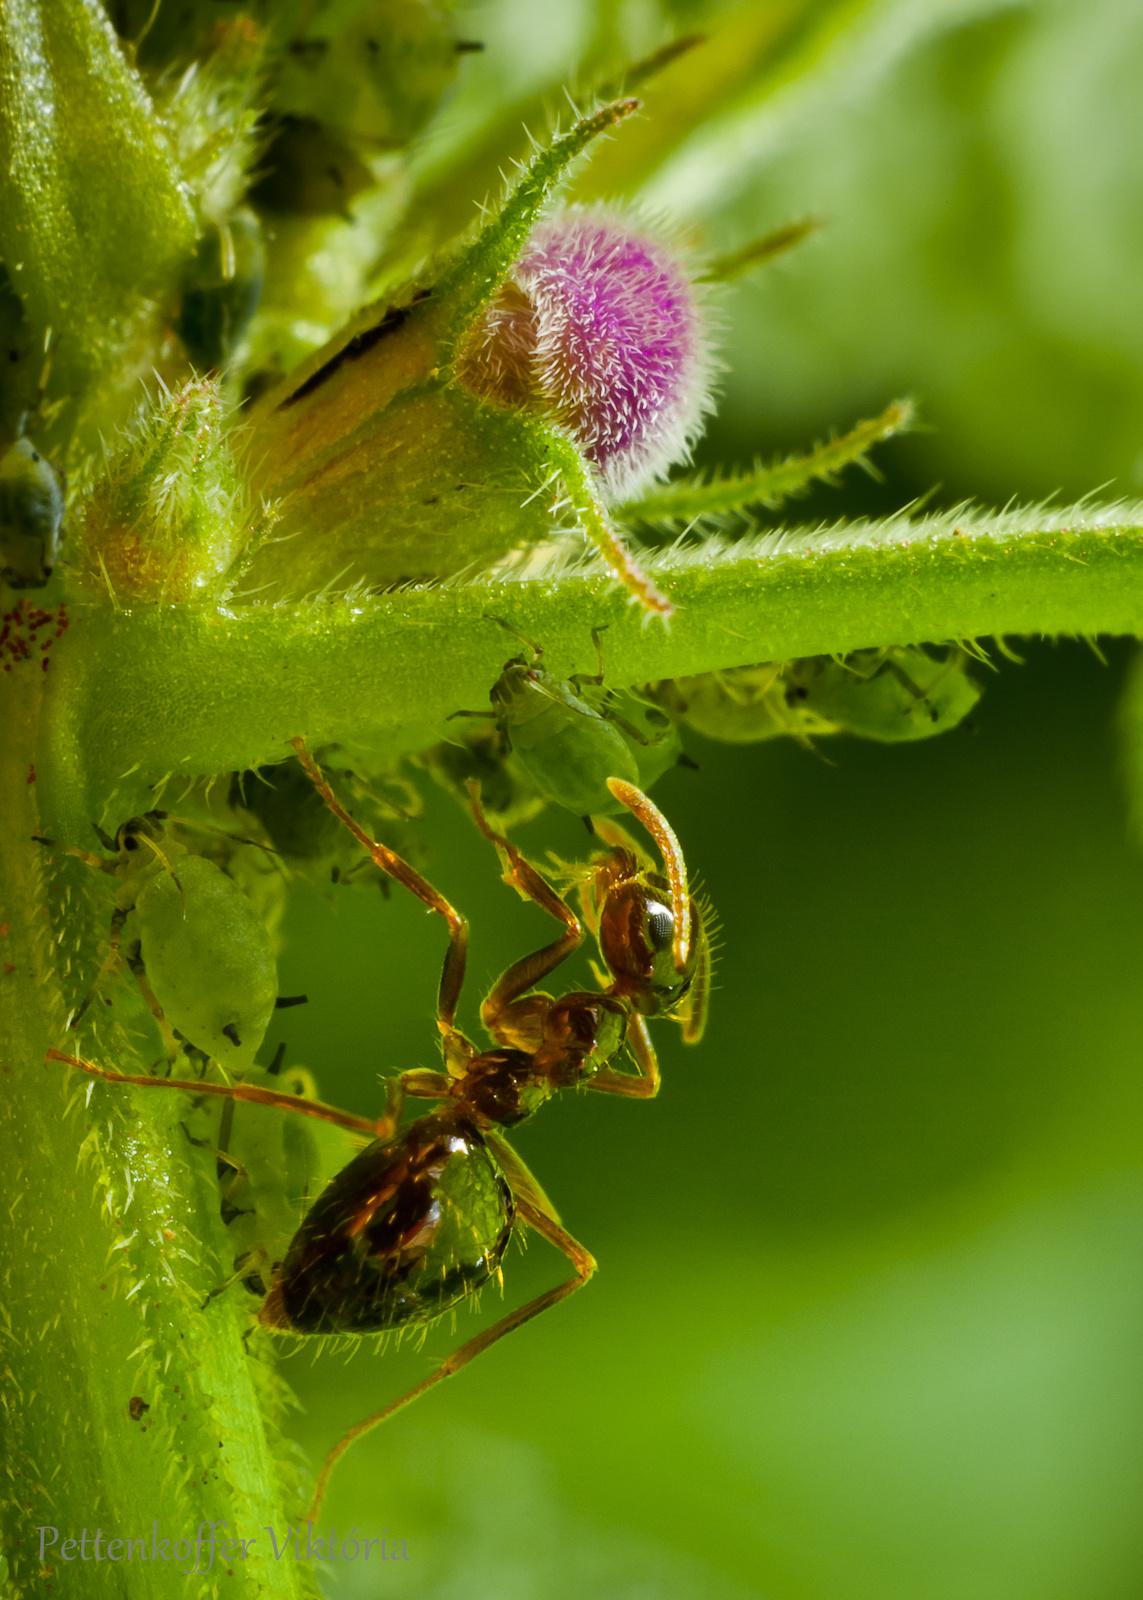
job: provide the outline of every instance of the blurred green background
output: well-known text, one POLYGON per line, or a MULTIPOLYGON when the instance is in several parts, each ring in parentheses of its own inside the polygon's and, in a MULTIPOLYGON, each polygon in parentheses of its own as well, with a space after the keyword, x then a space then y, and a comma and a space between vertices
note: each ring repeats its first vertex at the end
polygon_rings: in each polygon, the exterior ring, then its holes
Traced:
MULTIPOLYGON (((519 1133, 519 1147, 602 1270, 584 1294, 516 1335, 355 1449, 337 1474, 326 1511, 339 1530, 406 1539, 408 1562, 342 1566, 337 1595, 513 1600, 1131 1600, 1143 1594, 1143 1093, 1143 869, 1130 840, 1113 717, 1129 647, 1016 642, 1022 665, 998 655, 972 726, 923 746, 690 746, 700 772, 675 771, 656 791, 719 911, 723 942, 709 1033, 693 1051, 659 1025, 664 1091, 653 1105, 567 1095, 519 1133)), ((701 455, 726 462, 802 445, 911 391, 931 428, 880 453, 885 476, 815 493, 795 519, 894 507, 938 482, 938 498, 1136 493, 1143 478, 1143 307, 1138 244, 1143 226, 1143 10, 1132 0, 767 6, 752 11, 801 14, 808 61, 763 100, 743 88, 642 180, 642 195, 726 249, 792 216, 821 215, 818 238, 725 302, 726 399, 701 455)), ((436 1060, 432 1012, 444 930, 407 896, 304 891, 288 915, 281 990, 311 998, 274 1024, 332 1101, 375 1113, 378 1075, 436 1060)), ((590 7, 515 0, 465 13, 465 32, 487 43, 425 144, 424 172, 473 141, 503 107, 570 75, 600 26, 590 7)), ((492 853, 452 801, 432 791, 423 825, 431 877, 474 922, 467 1019, 501 967, 552 936, 547 920, 501 885, 492 853)), ((292 1429, 315 1455, 478 1326, 467 1312, 417 1350, 289 1362, 305 1410, 292 1429)), ((636 52, 713 13, 643 1, 606 13, 636 52)), ((510 1304, 565 1275, 561 1259, 537 1242, 507 1263, 510 1304)), ((519 833, 528 852, 583 853, 581 824, 549 813, 519 833)))

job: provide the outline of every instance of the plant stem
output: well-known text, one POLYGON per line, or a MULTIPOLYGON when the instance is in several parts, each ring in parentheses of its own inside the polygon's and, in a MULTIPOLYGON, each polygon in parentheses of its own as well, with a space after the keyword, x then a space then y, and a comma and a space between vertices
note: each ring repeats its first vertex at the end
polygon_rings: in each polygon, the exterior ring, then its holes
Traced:
POLYGON ((503 635, 484 619, 501 616, 541 642, 556 672, 593 668, 591 628, 604 626, 608 680, 619 686, 756 662, 890 645, 1011 634, 1143 633, 1143 518, 1133 507, 1049 513, 965 514, 786 535, 672 551, 647 561, 650 573, 679 610, 669 628, 648 620, 603 571, 551 571, 523 579, 457 584, 367 598, 219 612, 148 607, 122 613, 104 605, 73 613, 74 625, 56 647, 49 676, 50 736, 36 758, 75 804, 59 821, 69 837, 89 836, 91 822, 110 802, 128 816, 167 775, 211 774, 284 759, 298 734, 312 743, 374 741, 393 757, 429 744, 452 711, 482 704, 504 661, 503 635))
POLYGON ((294 1597, 298 1567, 270 1559, 265 1526, 282 1536, 284 1520, 238 1317, 224 1299, 200 1317, 200 1303, 222 1275, 225 1246, 212 1163, 190 1146, 180 1123, 186 1104, 173 1094, 158 1108, 137 1108, 127 1094, 81 1083, 43 1058, 49 1045, 61 1043, 76 989, 91 979, 108 912, 96 875, 72 858, 61 862, 33 840, 72 808, 32 766, 43 746, 44 674, 29 660, 3 679, 5 739, 0 756, 0 1073, 0 1160, 4 1170, 6 1223, 0 1317, 3 1331, 0 1526, 10 1570, 5 1597, 37 1594, 71 1572, 61 1591, 96 1596, 268 1595, 294 1597), (210 1573, 172 1554, 176 1539, 194 1539, 202 1522, 227 1523, 218 1534, 258 1539, 247 1561, 221 1562, 221 1545, 210 1573), (87 1530, 87 1565, 73 1548, 74 1569, 61 1559, 64 1543, 87 1530), (110 1563, 108 1540, 146 1539, 127 1568, 123 1546, 110 1563), (93 1556, 96 1530, 101 1530, 100 1561, 93 1556))

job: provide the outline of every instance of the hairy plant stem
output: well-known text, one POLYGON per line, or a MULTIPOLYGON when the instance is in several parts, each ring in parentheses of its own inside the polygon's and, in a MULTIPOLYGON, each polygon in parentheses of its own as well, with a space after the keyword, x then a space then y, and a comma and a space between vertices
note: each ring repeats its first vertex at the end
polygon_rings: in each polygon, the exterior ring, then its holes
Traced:
MULTIPOLYGON (((29 661, 4 678, 0 792, 0 1160, 4 1174, 0 1389, 0 1514, 9 1569, 7 1595, 43 1594, 46 1581, 63 1593, 149 1597, 226 1594, 293 1597, 299 1592, 296 1564, 271 1560, 265 1526, 282 1538, 284 1519, 240 1321, 224 1298, 200 1316, 201 1301, 224 1274, 225 1247, 212 1160, 191 1146, 181 1125, 183 1101, 137 1110, 128 1095, 83 1083, 43 1059, 48 1046, 64 1041, 67 1016, 107 927, 107 899, 95 874, 74 859, 59 861, 32 837, 58 828, 61 812, 72 810, 61 777, 44 781, 33 764, 51 736, 40 724, 48 697, 37 661, 29 661), (173 1554, 176 1539, 194 1540, 202 1523, 227 1523, 219 1534, 259 1540, 246 1562, 215 1558, 212 1571, 173 1554), (144 1539, 128 1566, 121 1546, 109 1562, 109 1539, 144 1539), (68 1564, 60 1558, 68 1539, 79 1541, 68 1564)), ((125 1030, 100 1024, 84 1041, 115 1061, 131 1051, 125 1030)))
POLYGON ((758 662, 878 646, 1011 634, 1137 633, 1143 631, 1143 516, 1115 508, 934 518, 789 535, 667 553, 647 565, 679 611, 669 627, 645 617, 604 572, 562 572, 511 581, 457 584, 367 598, 229 611, 95 606, 77 612, 53 659, 48 693, 51 710, 37 759, 66 797, 60 827, 88 838, 93 816, 124 817, 143 807, 156 783, 169 776, 212 774, 286 758, 292 737, 362 748, 382 759, 429 744, 452 711, 483 706, 506 656, 503 633, 484 619, 500 616, 543 644, 550 667, 562 674, 594 667, 591 629, 604 626, 606 677, 617 686, 758 662))

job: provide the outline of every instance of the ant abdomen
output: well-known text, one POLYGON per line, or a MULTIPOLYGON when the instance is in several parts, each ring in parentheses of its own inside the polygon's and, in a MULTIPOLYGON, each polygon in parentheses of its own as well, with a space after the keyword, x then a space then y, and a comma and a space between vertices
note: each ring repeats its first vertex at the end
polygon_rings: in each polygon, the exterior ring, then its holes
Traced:
POLYGON ((430 1322, 483 1286, 497 1271, 516 1216, 511 1191, 479 1130, 466 1117, 448 1109, 422 1118, 390 1142, 378 1140, 359 1154, 327 1187, 303 1221, 259 1316, 264 1325, 301 1334, 371 1333, 430 1322))

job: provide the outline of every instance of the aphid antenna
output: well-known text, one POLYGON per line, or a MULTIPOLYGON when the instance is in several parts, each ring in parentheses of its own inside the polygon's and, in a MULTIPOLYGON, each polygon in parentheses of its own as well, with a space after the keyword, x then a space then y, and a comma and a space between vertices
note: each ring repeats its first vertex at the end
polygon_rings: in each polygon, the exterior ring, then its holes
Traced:
MULTIPOLYGON (((280 852, 262 841, 243 836, 212 824, 171 814, 169 820, 183 827, 214 834, 240 844, 252 846, 274 856, 279 856, 280 852)), ((211 784, 217 780, 212 778, 211 784)))
POLYGON ((181 904, 185 914, 185 893, 182 882, 172 868, 166 855, 159 847, 155 841, 145 834, 139 833, 138 837, 152 850, 171 877, 179 891, 181 904))

